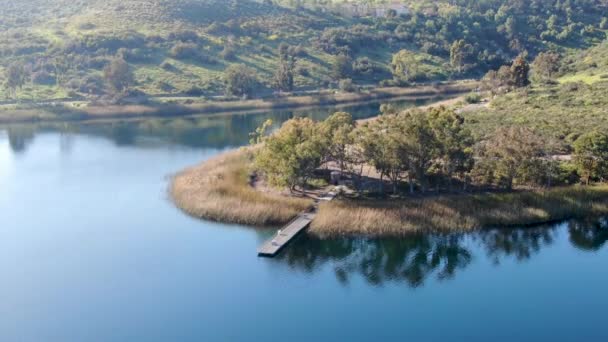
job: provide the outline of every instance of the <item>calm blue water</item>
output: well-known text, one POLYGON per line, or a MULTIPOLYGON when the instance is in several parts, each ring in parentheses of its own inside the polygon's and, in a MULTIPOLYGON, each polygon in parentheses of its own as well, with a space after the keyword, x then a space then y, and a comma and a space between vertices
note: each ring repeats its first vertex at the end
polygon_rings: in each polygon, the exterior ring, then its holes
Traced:
MULTIPOLYGON (((183 214, 169 203, 166 190, 170 173, 247 142, 247 133, 270 116, 280 121, 290 117, 290 112, 260 115, 147 120, 132 123, 64 124, 53 127, 25 125, 0 128, 0 341, 137 341, 294 340, 467 340, 532 340, 607 341, 606 316, 608 305, 608 222, 599 219, 517 230, 493 230, 466 235, 412 237, 405 239, 371 240, 355 239, 320 241, 304 236, 276 259, 257 259, 256 248, 269 233, 245 227, 197 221, 183 214)), ((359 108, 359 116, 373 115, 377 107, 359 108)))

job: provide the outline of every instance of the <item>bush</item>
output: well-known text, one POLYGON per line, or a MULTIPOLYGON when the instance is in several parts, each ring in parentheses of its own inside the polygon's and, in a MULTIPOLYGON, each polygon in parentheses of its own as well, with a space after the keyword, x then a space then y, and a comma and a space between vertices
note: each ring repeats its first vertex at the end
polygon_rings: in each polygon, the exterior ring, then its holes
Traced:
POLYGON ((244 65, 240 64, 234 65, 235 64, 228 66, 224 72, 225 93, 230 96, 238 96, 247 97, 253 94, 258 83, 258 79, 255 70, 244 65))
POLYGON ((369 58, 365 57, 361 58, 357 58, 352 64, 352 68, 355 73, 361 75, 368 75, 374 73, 377 69, 377 68, 369 58))
POLYGON ((465 101, 470 104, 476 104, 480 102, 481 100, 481 95, 477 93, 471 93, 465 96, 465 101))
POLYGON ((236 52, 235 48, 229 45, 226 45, 223 50, 219 54, 221 58, 227 61, 232 61, 236 59, 236 52))
POLYGON ((160 66, 163 70, 170 71, 176 71, 177 69, 174 65, 169 62, 165 61, 164 62, 160 64, 160 66))
POLYGON ((169 40, 178 40, 182 42, 197 42, 200 38, 198 34, 194 31, 190 30, 182 30, 184 31, 179 31, 170 33, 168 37, 169 40))
POLYGON ((353 83, 352 79, 348 78, 349 79, 343 79, 339 81, 339 88, 341 91, 348 92, 354 92, 358 91, 358 87, 353 83))
POLYGON ((173 58, 180 60, 191 59, 196 59, 199 54, 199 49, 197 45, 192 43, 187 43, 179 42, 174 45, 169 52, 169 55, 173 58))
POLYGON ((193 86, 191 87, 185 91, 185 94, 189 96, 203 96, 204 94, 204 90, 197 86, 193 86))
POLYGON ((170 57, 179 60, 190 60, 205 64, 214 64, 218 62, 213 58, 204 53, 199 47, 199 46, 193 43, 183 43, 181 42, 174 45, 169 52, 170 57))
POLYGON ((47 72, 48 71, 40 70, 42 71, 35 72, 32 74, 31 79, 33 83, 43 85, 52 85, 56 83, 56 81, 55 77, 47 72))

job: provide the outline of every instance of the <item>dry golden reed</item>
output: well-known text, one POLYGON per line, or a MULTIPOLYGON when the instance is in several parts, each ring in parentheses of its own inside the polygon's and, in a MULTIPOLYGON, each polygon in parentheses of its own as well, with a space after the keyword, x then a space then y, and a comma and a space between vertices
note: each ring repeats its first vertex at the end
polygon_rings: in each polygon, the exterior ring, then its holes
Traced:
POLYGON ((170 192, 174 203, 185 212, 195 217, 228 223, 234 223, 258 226, 278 225, 286 223, 299 213, 308 209, 312 206, 312 201, 308 199, 287 197, 279 194, 261 192, 250 186, 248 177, 249 151, 243 148, 236 151, 228 152, 194 167, 185 170, 173 177, 170 192))
POLYGON ((460 195, 394 200, 338 200, 322 205, 317 216, 311 225, 310 233, 322 237, 350 235, 386 236, 425 232, 461 232, 490 227, 505 227, 531 225, 567 219, 608 213, 608 185, 587 187, 577 186, 535 191, 508 193, 492 193, 472 195, 460 195))

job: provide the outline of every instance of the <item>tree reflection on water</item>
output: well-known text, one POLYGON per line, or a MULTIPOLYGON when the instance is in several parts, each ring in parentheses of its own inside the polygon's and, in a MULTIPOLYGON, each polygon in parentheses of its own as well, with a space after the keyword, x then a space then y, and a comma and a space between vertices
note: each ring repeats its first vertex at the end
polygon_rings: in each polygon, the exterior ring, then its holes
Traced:
POLYGON ((305 234, 288 247, 276 258, 275 262, 284 263, 293 269, 312 273, 327 265, 331 266, 338 281, 346 286, 353 276, 361 276, 370 284, 378 286, 391 282, 404 282, 409 286, 414 288, 423 286, 426 280, 432 277, 440 281, 451 279, 472 264, 475 256, 473 251, 481 251, 481 256, 486 257, 497 266, 507 259, 524 262, 532 258, 559 240, 560 234, 569 234, 569 240, 574 248, 591 252, 600 250, 608 240, 608 219, 589 219, 548 226, 543 226, 512 229, 492 229, 466 234, 432 235, 418 235, 402 238, 373 239, 369 238, 344 238, 329 240, 322 240, 305 234))

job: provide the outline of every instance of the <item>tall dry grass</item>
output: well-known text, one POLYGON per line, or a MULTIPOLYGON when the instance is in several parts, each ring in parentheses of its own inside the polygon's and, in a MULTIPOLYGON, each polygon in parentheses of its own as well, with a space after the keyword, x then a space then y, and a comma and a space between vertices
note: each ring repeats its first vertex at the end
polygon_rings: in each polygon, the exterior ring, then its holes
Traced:
POLYGON ((579 186, 513 193, 444 196, 414 199, 361 201, 355 200, 339 200, 321 205, 319 212, 312 224, 310 233, 322 237, 347 235, 392 236, 423 232, 461 232, 488 227, 530 225, 608 213, 608 185, 590 187, 579 186))
POLYGON ((272 110, 302 108, 312 108, 320 106, 332 106, 361 103, 403 97, 421 98, 468 92, 478 86, 478 81, 463 81, 437 86, 419 86, 408 88, 395 87, 375 88, 366 92, 356 93, 336 93, 325 91, 310 95, 300 95, 277 98, 268 98, 244 100, 216 101, 207 101, 199 103, 185 104, 150 103, 146 104, 104 105, 89 105, 76 108, 63 104, 55 105, 30 103, 31 108, 23 108, 15 109, 10 106, 0 106, 0 123, 8 123, 42 121, 70 121, 121 118, 158 117, 165 117, 196 114, 255 113, 272 110))
POLYGON ((312 207, 312 200, 306 199, 294 198, 271 193, 266 193, 256 190, 250 186, 248 177, 249 153, 247 149, 243 148, 219 156, 194 167, 184 170, 173 178, 170 189, 170 193, 175 204, 188 214, 200 218, 228 223, 234 223, 258 226, 278 225, 286 223, 299 213, 312 207))

